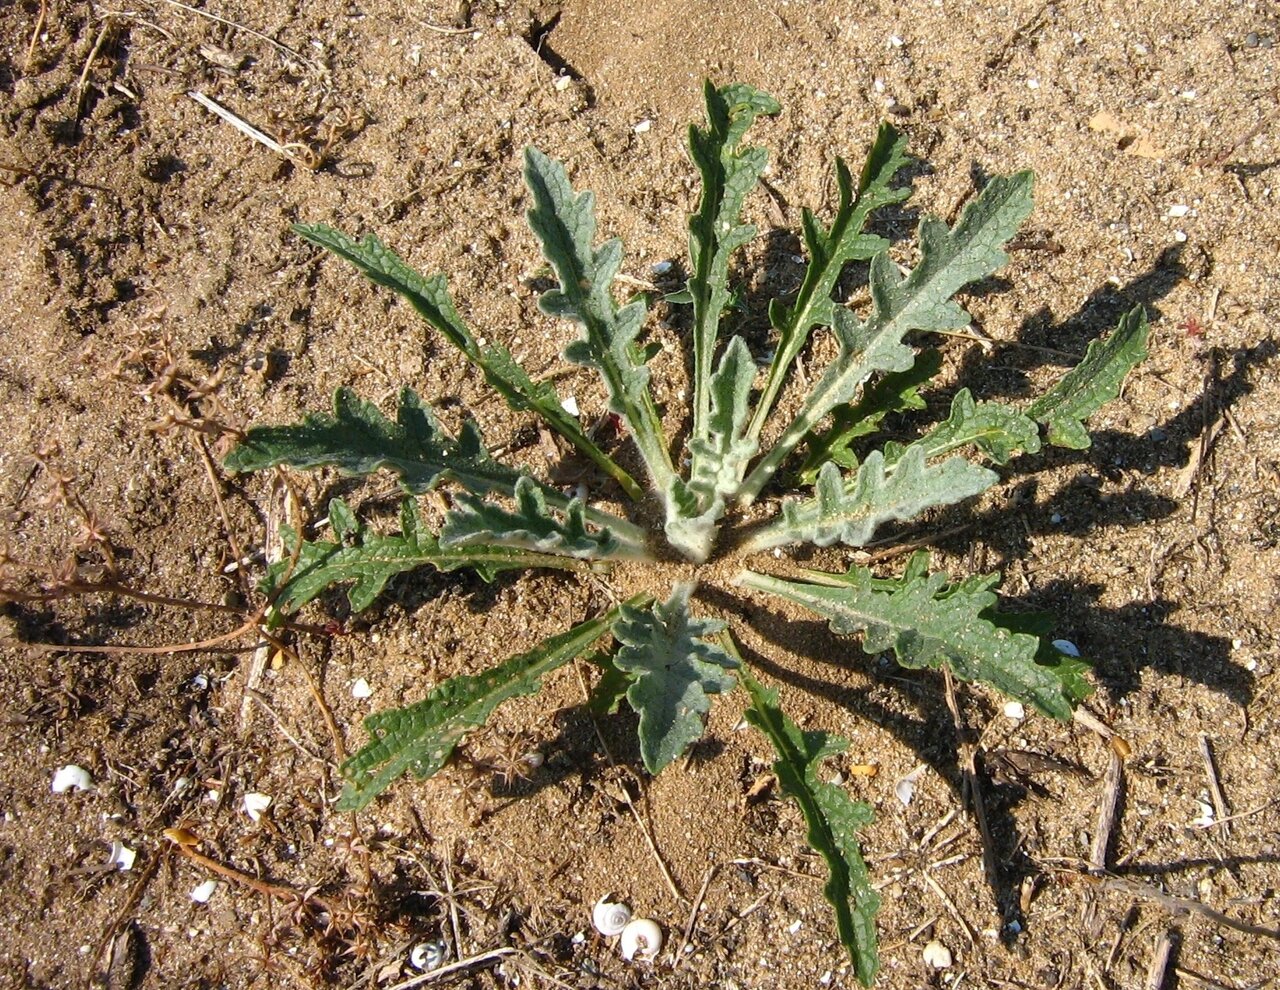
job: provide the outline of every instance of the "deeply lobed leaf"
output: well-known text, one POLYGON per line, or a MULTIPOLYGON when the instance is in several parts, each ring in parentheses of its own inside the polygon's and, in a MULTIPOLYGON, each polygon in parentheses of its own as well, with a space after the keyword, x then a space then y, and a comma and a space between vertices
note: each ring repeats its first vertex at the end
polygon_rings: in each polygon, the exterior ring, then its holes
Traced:
POLYGON ((873 311, 863 323, 841 308, 836 308, 834 325, 841 349, 771 451, 755 466, 741 488, 740 501, 748 505, 771 478, 785 457, 835 408, 854 399, 860 387, 876 372, 901 373, 913 366, 914 352, 902 342, 908 332, 952 329, 968 325, 969 316, 951 297, 968 283, 991 275, 1008 260, 1001 246, 1014 235, 1031 208, 1032 175, 1028 171, 1011 177, 995 177, 966 208, 953 231, 937 220, 927 219, 920 226, 921 256, 919 264, 904 278, 885 252, 874 257, 869 271, 873 311))
POLYGON ((856 833, 874 820, 871 805, 853 801, 839 786, 819 780, 818 773, 822 760, 846 751, 846 741, 822 732, 803 732, 779 709, 777 691, 763 686, 744 669, 739 676, 752 702, 744 713, 746 720, 768 738, 779 759, 772 765, 782 793, 796 801, 806 822, 808 843, 824 858, 830 874, 823 893, 833 909, 838 937, 849 953, 856 975, 863 986, 871 986, 879 967, 875 922, 881 899, 873 889, 861 852, 856 833))
POLYGON ((503 547, 477 545, 445 549, 433 535, 421 530, 414 501, 406 499, 400 507, 400 534, 385 535, 369 532, 341 498, 330 501, 328 518, 336 539, 298 542, 298 534, 285 527, 285 545, 289 556, 269 566, 262 588, 280 614, 292 614, 332 586, 350 582, 347 597, 352 613, 368 608, 393 576, 428 565, 445 572, 469 566, 488 581, 503 570, 539 567, 572 568, 576 565, 562 557, 530 553, 503 547))
POLYGON ((894 188, 889 184, 907 162, 905 138, 886 122, 880 128, 861 171, 856 189, 846 162, 837 157, 836 170, 839 206, 829 229, 824 230, 812 213, 806 210, 803 216, 803 233, 809 260, 795 303, 789 308, 776 301, 770 307, 770 320, 780 336, 764 389, 749 428, 749 434, 757 440, 795 359, 814 326, 831 325, 835 308, 830 296, 845 265, 854 260, 866 260, 889 248, 886 239, 862 231, 874 210, 904 200, 910 196, 910 188, 894 188))
POLYGON ((1000 575, 991 574, 948 585, 946 573, 927 573, 927 554, 916 554, 902 579, 877 580, 869 569, 854 566, 844 575, 809 573, 810 581, 793 582, 744 570, 736 579, 741 585, 778 595, 827 618, 833 632, 843 635, 862 634, 862 648, 868 655, 892 650, 901 665, 913 668, 947 666, 959 679, 980 681, 1055 718, 1069 721, 1075 704, 1081 700, 1079 671, 1037 662, 1040 648, 1039 638, 992 621, 997 598, 992 590, 1000 575))
POLYGON ((717 89, 709 81, 704 84, 707 128, 690 125, 688 141, 690 155, 701 176, 702 188, 697 211, 689 218, 689 242, 691 273, 686 288, 694 310, 693 346, 694 356, 694 439, 706 438, 712 402, 708 388, 721 313, 729 303, 728 271, 731 254, 754 237, 757 229, 740 221, 743 203, 759 179, 768 157, 762 148, 740 146, 740 140, 757 116, 778 114, 780 107, 769 95, 746 85, 736 84, 717 89))
POLYGON ((1148 323, 1143 307, 1136 307, 1123 316, 1117 326, 1104 340, 1091 342, 1082 361, 1045 394, 1026 409, 1026 415, 1047 426, 1049 442, 1054 445, 1074 449, 1085 449, 1092 443, 1083 422, 1103 405, 1116 397, 1128 372, 1147 356, 1148 323))
POLYGON ((229 471, 246 472, 282 465, 306 469, 333 466, 346 475, 366 476, 384 468, 396 473, 407 490, 416 494, 430 490, 444 480, 457 480, 473 492, 513 489, 518 473, 492 459, 473 424, 467 422, 458 440, 448 435, 418 394, 406 386, 400 393, 395 422, 388 420, 374 404, 360 399, 352 389, 340 388, 335 392, 333 414, 308 414, 300 424, 252 428, 223 460, 229 471))
POLYGON ((814 498, 784 500, 780 519, 764 527, 746 542, 745 551, 754 552, 805 541, 826 547, 837 541, 852 547, 864 546, 884 522, 910 519, 931 507, 952 504, 982 492, 999 480, 995 473, 955 456, 937 464, 926 463, 924 447, 912 444, 895 464, 887 464, 884 453, 874 450, 859 467, 852 481, 847 482, 835 464, 827 462, 818 473, 814 498))
POLYGON ((458 498, 458 506, 447 514, 440 538, 441 546, 449 549, 478 544, 487 544, 524 549, 541 554, 561 554, 577 558, 601 560, 645 556, 643 547, 622 544, 608 527, 594 531, 588 528, 585 505, 581 499, 572 499, 564 509, 563 518, 549 511, 544 491, 530 478, 523 475, 514 486, 514 510, 478 497, 462 493, 458 498))
POLYGON ((623 419, 632 435, 658 491, 666 492, 675 473, 649 389, 649 371, 636 344, 647 310, 642 299, 617 307, 610 287, 621 266, 622 244, 617 238, 606 241, 598 248, 593 247, 596 225, 592 192, 575 193, 563 166, 531 146, 525 150, 524 178, 535 203, 527 213, 528 221, 561 285, 541 295, 539 306, 547 314, 572 320, 580 326, 583 336, 564 350, 569 361, 596 369, 604 380, 611 410, 623 419))
MULTIPOLYGON (((366 476, 384 468, 396 474, 406 490, 419 495, 446 481, 455 481, 474 496, 495 492, 514 495, 519 480, 527 477, 491 458, 474 423, 467 420, 457 440, 448 435, 429 408, 410 387, 401 389, 395 422, 388 420, 374 404, 364 401, 347 388, 336 391, 333 414, 310 414, 299 424, 252 428, 224 459, 224 465, 231 471, 246 472, 282 465, 305 469, 333 466, 344 474, 366 476)), ((594 525, 608 530, 632 547, 643 548, 646 539, 642 530, 629 522, 598 509, 587 507, 584 514, 594 525)), ((547 504, 567 512, 570 500, 551 487, 529 479, 526 483, 537 487, 547 504)))
POLYGON ((516 411, 532 410, 620 484, 630 497, 637 500, 643 493, 634 480, 628 475, 584 433, 576 419, 567 412, 553 386, 546 382, 535 382, 504 346, 480 344, 457 311, 442 275, 423 277, 372 234, 358 241, 324 224, 296 224, 293 228, 299 235, 349 262, 374 282, 391 289, 408 301, 415 310, 483 373, 486 381, 516 411))
POLYGON ((706 639, 724 629, 723 621, 694 618, 687 609, 692 584, 677 585, 667 602, 645 609, 624 605, 612 632, 621 645, 613 659, 613 664, 631 678, 626 699, 640 717, 639 732, 641 755, 647 770, 655 775, 703 735, 703 718, 710 706, 709 694, 731 690, 735 682, 730 670, 739 664, 721 646, 706 639))

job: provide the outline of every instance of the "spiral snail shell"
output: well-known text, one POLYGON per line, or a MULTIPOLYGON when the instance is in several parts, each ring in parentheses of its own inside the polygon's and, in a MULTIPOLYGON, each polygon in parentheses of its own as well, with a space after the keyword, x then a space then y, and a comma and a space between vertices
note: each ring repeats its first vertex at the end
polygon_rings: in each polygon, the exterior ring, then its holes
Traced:
POLYGON ((624 958, 629 961, 652 962, 657 956, 663 944, 663 935, 661 929, 656 922, 645 918, 638 918, 629 922, 621 932, 620 950, 624 958))
POLYGON ((621 933, 631 919, 631 910, 627 905, 610 901, 610 895, 605 895, 593 907, 592 915, 593 925, 599 933, 607 937, 615 936, 621 933))

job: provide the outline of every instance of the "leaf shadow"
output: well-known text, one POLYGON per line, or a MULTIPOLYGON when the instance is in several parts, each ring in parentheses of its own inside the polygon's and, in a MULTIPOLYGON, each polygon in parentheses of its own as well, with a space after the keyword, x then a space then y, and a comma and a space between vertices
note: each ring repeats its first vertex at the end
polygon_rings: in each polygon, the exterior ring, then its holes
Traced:
MULTIPOLYGON (((958 759, 960 741, 946 703, 942 677, 937 671, 901 669, 889 656, 866 656, 857 642, 832 634, 821 620, 795 621, 730 589, 700 587, 698 597, 721 612, 741 618, 760 639, 806 658, 814 667, 847 669, 846 657, 872 681, 865 687, 849 688, 822 677, 794 670, 769 658, 739 638, 739 650, 750 665, 777 680, 816 697, 824 698, 889 733, 948 784, 958 804, 965 801, 965 776, 958 759), (904 710, 903 699, 916 709, 914 713, 904 710)), ((1179 606, 1160 599, 1112 608, 1098 605, 1099 587, 1079 587, 1064 581, 1044 586, 1031 598, 1017 600, 1021 608, 1050 610, 1092 663, 1100 685, 1117 696, 1133 691, 1144 668, 1195 680, 1245 706, 1253 694, 1253 676, 1230 662, 1231 644, 1227 638, 1180 629, 1169 621, 1179 606)), ((1019 899, 1023 879, 1042 871, 1024 850, 1014 811, 1026 796, 1002 787, 984 804, 994 845, 996 873, 991 889, 1003 921, 1002 936, 1007 942, 1028 926, 1019 899)), ((984 794, 994 793, 990 779, 983 774, 984 794)))

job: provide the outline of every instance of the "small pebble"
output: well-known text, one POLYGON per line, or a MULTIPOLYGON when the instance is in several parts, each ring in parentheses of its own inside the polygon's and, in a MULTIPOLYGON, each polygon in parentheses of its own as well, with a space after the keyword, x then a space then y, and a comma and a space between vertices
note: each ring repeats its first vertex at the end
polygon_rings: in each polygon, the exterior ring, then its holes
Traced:
POLYGON ((64 793, 69 790, 86 791, 92 790, 94 786, 92 777, 88 771, 78 765, 66 765, 56 771, 52 780, 51 787, 52 793, 64 793))
POLYGON ((932 940, 923 949, 922 956, 926 965, 935 970, 942 970, 951 967, 953 963, 952 953, 947 947, 937 940, 932 940))
POLYGON ((255 822, 259 820, 263 814, 272 803, 272 798, 268 795, 258 792, 249 792, 244 795, 243 802, 243 811, 255 822))
POLYGON ((353 698, 360 700, 367 699, 372 696, 373 690, 368 682, 365 678, 359 678, 352 684, 351 691, 353 698))
POLYGON ((1019 721, 1025 718, 1026 714, 1025 706, 1021 703, 1016 701, 1009 701, 1003 707, 1004 715, 1008 718, 1015 721, 1019 721))
POLYGON ((1185 217, 1191 212, 1191 208, 1185 204, 1175 204, 1168 207, 1167 215, 1172 218, 1180 218, 1185 217))
POLYGON ((652 120, 645 119, 636 124, 633 129, 635 133, 640 134, 648 133, 652 126, 652 120))
POLYGON ((1052 640, 1052 646, 1060 653, 1067 656, 1076 658, 1080 657, 1080 652, 1077 646, 1073 642, 1063 639, 1052 640))
POLYGON ((1257 32, 1249 32, 1244 39, 1244 47, 1252 49, 1258 47, 1260 42, 1259 36, 1257 32))
POLYGON ((577 417, 580 415, 580 409, 575 396, 570 395, 561 401, 561 406, 570 416, 577 417))
POLYGON ((216 890, 219 885, 217 880, 210 879, 202 883, 190 891, 190 897, 192 901, 203 904, 208 902, 216 890))

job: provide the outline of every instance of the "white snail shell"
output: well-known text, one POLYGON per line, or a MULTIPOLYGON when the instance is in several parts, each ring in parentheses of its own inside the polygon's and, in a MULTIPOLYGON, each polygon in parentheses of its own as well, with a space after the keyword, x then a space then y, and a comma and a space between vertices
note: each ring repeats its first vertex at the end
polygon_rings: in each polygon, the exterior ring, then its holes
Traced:
POLYGON ((410 953, 410 964, 418 970, 429 971, 439 968, 443 963, 447 955, 447 948, 444 942, 439 940, 433 940, 415 944, 410 953))
POLYGON ((661 929, 656 922, 645 918, 638 918, 629 922, 622 930, 620 948, 624 959, 651 962, 656 958, 663 944, 663 935, 661 929))
POLYGON ((609 937, 615 936, 622 932, 631 918, 631 910, 625 904, 613 902, 609 899, 611 895, 605 895, 595 904, 592 914, 593 925, 600 934, 609 937))

